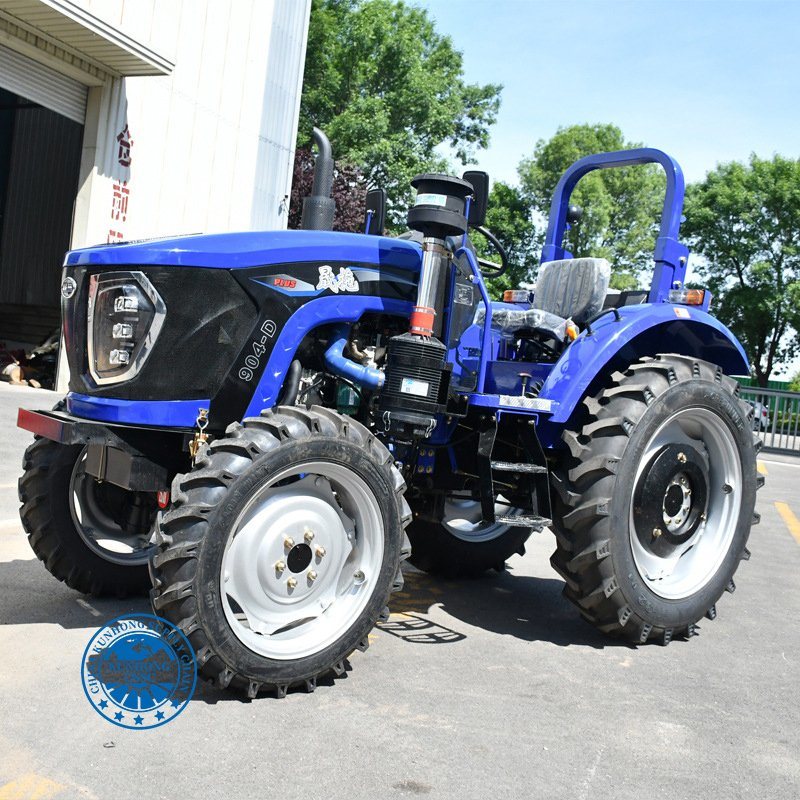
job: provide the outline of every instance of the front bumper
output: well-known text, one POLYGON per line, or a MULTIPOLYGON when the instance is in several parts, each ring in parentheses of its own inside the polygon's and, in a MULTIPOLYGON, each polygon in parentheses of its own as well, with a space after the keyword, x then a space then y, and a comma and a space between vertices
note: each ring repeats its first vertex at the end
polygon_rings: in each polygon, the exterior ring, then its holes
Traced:
POLYGON ((18 427, 66 446, 81 445, 87 448, 86 471, 99 480, 104 480, 131 491, 163 491, 168 489, 174 474, 189 468, 188 444, 193 435, 191 429, 161 428, 109 423, 76 417, 67 412, 19 409, 17 423, 18 427))

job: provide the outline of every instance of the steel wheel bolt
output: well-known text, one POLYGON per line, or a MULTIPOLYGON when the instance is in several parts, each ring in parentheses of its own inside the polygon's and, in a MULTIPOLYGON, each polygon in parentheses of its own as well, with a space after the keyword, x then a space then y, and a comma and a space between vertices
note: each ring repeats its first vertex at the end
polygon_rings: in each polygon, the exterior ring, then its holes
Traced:
POLYGON ((304 533, 304 539, 306 543, 310 543, 314 538, 314 532, 306 527, 306 529, 304 533))
POLYGON ((297 581, 294 577, 290 577, 287 581, 287 586, 290 590, 295 588, 297 585, 297 581))
POLYGON ((307 577, 310 582, 311 582, 315 581, 317 577, 317 572, 313 570, 311 570, 307 573, 307 577))
POLYGON ((659 528, 654 528, 652 533, 653 537, 654 538, 658 538, 662 533, 661 529, 659 528))
POLYGON ((274 567, 276 571, 276 572, 281 573, 284 571, 285 567, 286 566, 284 561, 280 560, 275 563, 274 567))
POLYGON ((681 463, 685 463, 687 462, 687 458, 684 452, 679 452, 677 456, 678 461, 681 463))
POLYGON ((290 536, 289 538, 288 536, 284 538, 284 544, 285 548, 290 549, 295 545, 294 541, 290 536))
POLYGON ((315 555, 320 559, 326 555, 326 551, 324 547, 322 546, 318 546, 315 551, 315 555))

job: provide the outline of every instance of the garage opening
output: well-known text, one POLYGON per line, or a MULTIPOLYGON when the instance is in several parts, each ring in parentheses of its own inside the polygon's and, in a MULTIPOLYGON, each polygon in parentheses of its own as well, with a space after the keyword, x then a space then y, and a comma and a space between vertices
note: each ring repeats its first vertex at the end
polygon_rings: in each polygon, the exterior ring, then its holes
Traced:
MULTIPOLYGON (((0 88, 0 345, 5 351, 3 360, 7 363, 12 352, 18 359, 20 350, 27 352, 40 345, 58 329, 60 269, 65 251, 69 249, 74 205, 78 185, 83 125, 11 91, 0 88)), ((52 359, 58 358, 54 348, 52 359)))

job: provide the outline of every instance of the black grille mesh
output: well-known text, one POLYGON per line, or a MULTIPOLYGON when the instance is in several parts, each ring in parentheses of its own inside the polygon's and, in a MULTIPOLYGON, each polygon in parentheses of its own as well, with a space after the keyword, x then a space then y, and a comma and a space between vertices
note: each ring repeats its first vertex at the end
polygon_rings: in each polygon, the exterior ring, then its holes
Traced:
POLYGON ((70 372, 69 390, 83 394, 131 400, 199 399, 213 397, 256 321, 256 306, 227 269, 131 266, 113 267, 113 271, 141 271, 146 275, 167 305, 164 325, 152 350, 138 374, 132 380, 97 388, 88 374, 86 317, 88 288, 88 276, 101 270, 94 268, 69 269, 80 288, 64 308, 64 329, 70 372))

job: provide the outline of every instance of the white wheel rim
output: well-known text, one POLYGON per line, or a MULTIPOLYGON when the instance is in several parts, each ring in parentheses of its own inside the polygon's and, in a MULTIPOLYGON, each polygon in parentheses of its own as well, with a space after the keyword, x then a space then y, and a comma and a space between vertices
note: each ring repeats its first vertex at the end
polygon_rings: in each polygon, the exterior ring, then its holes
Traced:
MULTIPOLYGON (((636 473, 634 487, 657 452, 666 445, 685 444, 705 454, 708 485, 705 518, 691 537, 667 557, 657 555, 642 544, 635 530, 633 496, 630 503, 629 524, 631 548, 638 572, 651 591, 665 599, 678 600, 686 598, 704 588, 717 572, 729 551, 737 527, 742 500, 742 467, 737 445, 729 426, 714 412, 706 408, 692 407, 677 412, 664 422, 648 442, 636 473)), ((665 528, 669 530, 671 525, 665 521, 665 528)))
MULTIPOLYGON (((509 531, 510 525, 498 522, 489 523, 483 522, 480 502, 469 499, 450 498, 445 501, 445 511, 442 523, 449 532, 458 539, 473 543, 492 541, 509 531)), ((500 500, 495 504, 495 515, 512 515, 517 511, 507 503, 500 500)))
POLYGON ((358 619, 376 589, 383 561, 385 533, 380 503, 366 482, 347 467, 330 462, 307 461, 280 471, 257 492, 237 518, 226 543, 220 576, 224 614, 235 636, 252 651, 267 658, 283 660, 302 658, 318 653, 338 640, 358 619))
POLYGON ((71 473, 69 489, 69 509, 78 534, 90 550, 106 561, 124 566, 139 566, 147 563, 152 549, 150 542, 150 532, 143 534, 129 533, 111 518, 99 502, 96 495, 98 481, 84 469, 88 448, 84 448, 77 460, 71 473))

